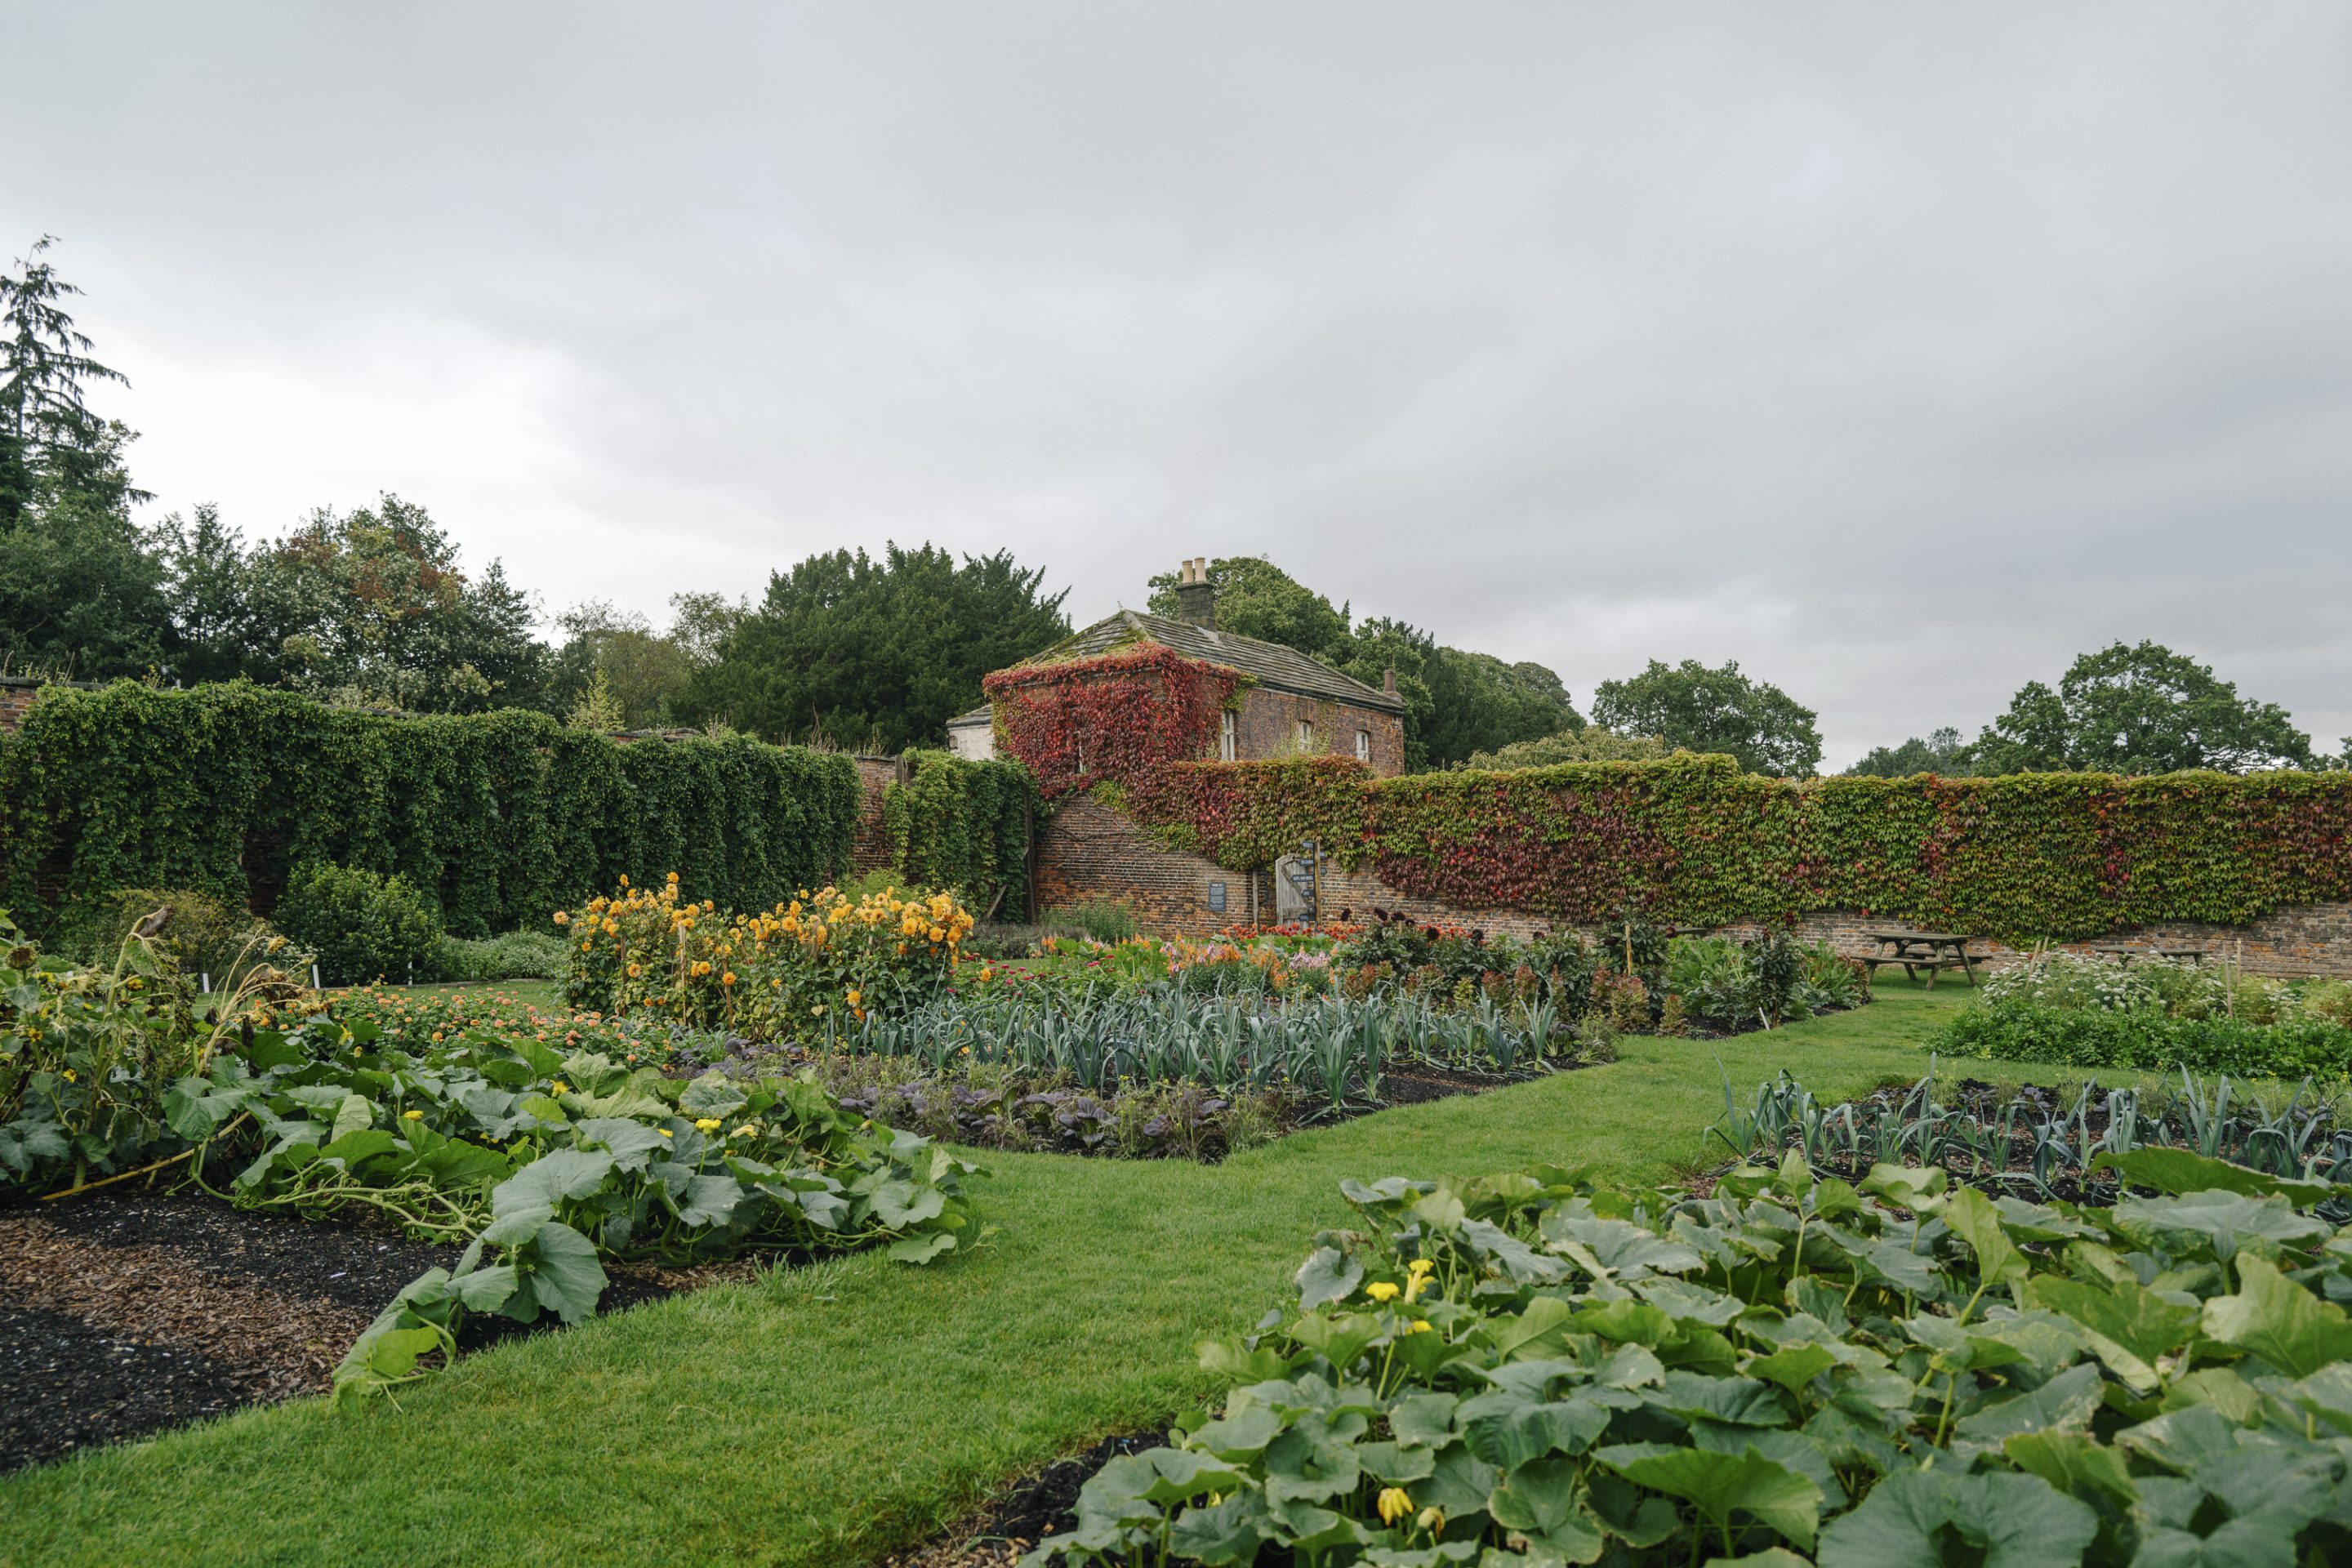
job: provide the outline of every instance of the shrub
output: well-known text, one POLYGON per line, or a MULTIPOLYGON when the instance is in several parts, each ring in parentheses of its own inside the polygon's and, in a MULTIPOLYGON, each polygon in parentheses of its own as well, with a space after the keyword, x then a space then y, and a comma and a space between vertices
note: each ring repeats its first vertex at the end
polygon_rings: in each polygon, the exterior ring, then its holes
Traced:
POLYGON ((192 1016, 193 984, 143 940, 128 936, 104 963, 81 966, 41 952, 0 910, 0 1186, 68 1184, 127 1168, 142 1155, 173 1140, 163 1111, 166 1090, 179 1075, 201 1069, 212 1040, 192 1016))
POLYGON ((518 979, 563 980, 567 973, 571 947, 560 938, 544 932, 518 931, 481 941, 444 936, 436 965, 440 979, 464 983, 485 983, 518 979))
POLYGON ((1137 927, 1131 908, 1111 900, 1095 900, 1049 909, 1041 917, 1041 923, 1053 930, 1074 931, 1098 942, 1119 942, 1136 936, 1137 927))
POLYGON ((570 1004, 615 1016, 635 1014, 663 1017, 690 1028, 720 1028, 762 1041, 782 1041, 826 1032, 843 1018, 897 1014, 939 997, 953 975, 961 943, 974 922, 950 892, 913 899, 886 889, 853 900, 831 886, 754 914, 720 911, 714 901, 684 900, 676 872, 657 892, 627 887, 553 916, 570 943, 565 994, 570 1004))
POLYGON ((1676 937, 1668 943, 1663 967, 1664 985, 1681 999, 1689 1016, 1717 1028, 1744 1030, 1769 1018, 1773 1023, 1808 1017, 1823 1008, 1857 1006, 1869 1002, 1869 988, 1861 965, 1842 956, 1825 943, 1798 945, 1778 931, 1745 944, 1722 937, 1676 937))
POLYGON ((2334 1077, 2352 1068, 2352 988, 2335 982, 2305 989, 2238 973, 2231 965, 2200 966, 2151 958, 2126 964, 2117 959, 2056 953, 1988 976, 1979 1004, 1952 1021, 1940 1037, 1948 1048, 1979 1057, 2111 1068, 2182 1068, 2243 1074, 2334 1077))
POLYGON ((1170 1447, 1113 1458, 1079 1492, 1076 1531, 1045 1540, 1024 1565, 1187 1562, 1677 1568, 1704 1562, 1861 1568, 1895 1564, 2320 1563, 2348 1560, 2344 1441, 2352 1414, 2352 1238, 2309 1211, 2327 1184, 2278 1180, 2175 1149, 2117 1156, 2128 1180, 2156 1193, 2095 1210, 1950 1189, 1946 1172, 1880 1164, 1859 1184, 1814 1178, 1801 1157, 1726 1172, 1707 1198, 1610 1190, 1553 1166, 1474 1181, 1343 1183, 1354 1226, 1318 1235, 1297 1277, 1297 1306, 1249 1338, 1202 1346, 1202 1367, 1227 1385, 1219 1414, 1181 1421, 1170 1447))
POLYGON ((2056 1009, 2138 1012, 2191 1019, 2230 1015, 2232 1000, 2231 980, 2222 970, 2153 957, 2128 963, 2117 958, 2054 952, 1993 973, 1984 980, 1980 994, 1987 1003, 2021 1002, 2056 1009))
POLYGON ((312 955, 298 948, 269 947, 278 931, 239 907, 197 889, 122 889, 79 904, 61 926, 59 946, 95 965, 110 966, 131 931, 157 910, 169 911, 163 922, 148 933, 155 950, 191 980, 209 978, 217 991, 231 991, 241 975, 263 961, 290 972, 306 973, 312 955))
POLYGON ((2301 1000, 2304 1011, 2309 1016, 2352 1028, 2352 984, 2342 981, 2329 981, 2310 985, 2303 992, 2301 1000))
POLYGON ((365 984, 379 978, 404 978, 413 971, 430 976, 438 960, 444 934, 437 909, 404 879, 356 868, 317 863, 297 869, 277 910, 278 921, 294 940, 313 951, 323 980, 335 984, 365 984))
POLYGON ((2027 1000, 2003 999, 1968 1008, 1948 1024, 1937 1040, 1937 1048, 1967 1056, 2100 1068, 2171 1068, 2260 1076, 2337 1078, 2352 1070, 2352 1029, 2325 1018, 2307 1016, 2265 1026, 2233 1017, 2173 1018, 2159 1012, 2062 1008, 2027 1000))
POLYGON ((1401 978, 1409 993, 1435 995, 1439 983, 1448 994, 1464 979, 1482 987, 1488 973, 1517 975, 1524 970, 1534 983, 1535 994, 1571 1021, 1582 1018, 1594 1004, 1594 975, 1599 960, 1591 947, 1574 931, 1540 934, 1524 942, 1504 935, 1487 939, 1468 931, 1423 925, 1402 918, 1379 919, 1349 935, 1331 953, 1331 963, 1344 973, 1374 966, 1401 978))

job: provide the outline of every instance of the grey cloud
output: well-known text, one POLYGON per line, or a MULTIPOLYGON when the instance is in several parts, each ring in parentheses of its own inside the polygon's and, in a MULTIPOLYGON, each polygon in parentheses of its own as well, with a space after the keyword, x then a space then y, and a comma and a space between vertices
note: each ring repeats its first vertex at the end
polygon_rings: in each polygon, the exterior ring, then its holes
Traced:
MULTIPOLYGON (((922 538, 1047 563, 1082 616, 1125 598, 1177 555, 1264 551, 1363 612, 1405 616, 1450 640, 1553 664, 1578 695, 1651 658, 1734 658, 1821 709, 1833 762, 1946 721, 1970 727, 2084 647, 2149 636, 2193 650, 2326 739, 2352 730, 2339 616, 2352 483, 2352 18, 2336 6, 1383 6, 402 7, 388 11, 0 5, 4 36, 47 66, 0 107, 15 164, 0 193, 0 236, 61 233, 94 330, 144 346, 193 400, 206 364, 236 363, 294 408, 359 381, 332 346, 362 327, 427 365, 457 342, 494 389, 517 363, 548 446, 526 471, 350 426, 235 432, 146 474, 173 505, 270 498, 268 473, 380 474, 560 600, 598 595, 651 610, 682 586, 747 587, 811 549, 922 538)), ((121 410, 154 446, 189 406, 133 391, 121 410)))

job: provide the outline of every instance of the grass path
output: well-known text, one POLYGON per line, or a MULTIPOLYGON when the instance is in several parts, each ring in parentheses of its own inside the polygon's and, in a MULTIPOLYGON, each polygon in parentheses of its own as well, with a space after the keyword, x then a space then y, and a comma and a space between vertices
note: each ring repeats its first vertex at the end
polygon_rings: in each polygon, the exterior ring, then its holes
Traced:
POLYGON ((839 1567, 931 1534, 1008 1480, 1100 1434, 1160 1423, 1211 1392, 1191 1349, 1199 1339, 1240 1332, 1278 1301, 1314 1228, 1344 1221, 1339 1178, 1487 1173, 1534 1159, 1598 1162, 1620 1178, 1653 1177, 1699 1153, 1699 1132, 1722 1109, 1717 1057, 1741 1093, 1785 1064, 1822 1094, 1845 1095, 1923 1070, 1922 1040, 1966 995, 1948 986, 1931 996, 1896 985, 1864 1010, 1723 1043, 1630 1040, 1620 1063, 1299 1134, 1217 1165, 995 1155, 982 1199, 1001 1233, 988 1250, 924 1271, 860 1258, 677 1299, 494 1350, 353 1416, 313 1400, 246 1413, 0 1481, 0 1564, 747 1563, 839 1567))

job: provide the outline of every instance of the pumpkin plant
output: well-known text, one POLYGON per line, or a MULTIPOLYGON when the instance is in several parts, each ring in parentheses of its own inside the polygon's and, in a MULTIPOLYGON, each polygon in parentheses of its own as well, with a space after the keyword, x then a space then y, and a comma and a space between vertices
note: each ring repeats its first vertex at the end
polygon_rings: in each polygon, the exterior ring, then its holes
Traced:
POLYGON ((1343 1183, 1359 1227, 1320 1234, 1297 1277, 1297 1306, 1241 1341, 1203 1346, 1202 1364, 1232 1384, 1219 1411, 1180 1423, 1171 1447, 1114 1458, 1081 1490, 1076 1530, 1044 1542, 1026 1563, 1433 1564, 1742 1564, 1849 1568, 1977 1563, 2010 1568, 2343 1562, 2352 1546, 2352 1237, 2309 1212, 2340 1187, 2271 1177, 2175 1149, 2106 1155, 2137 1193, 2105 1210, 1949 1188, 1946 1172, 1879 1164, 1861 1184, 1817 1178, 1801 1157, 1727 1172, 1709 1196, 1618 1191, 1549 1165, 1478 1181, 1343 1183))
POLYGON ((197 1148, 199 1180, 211 1180, 235 1157, 226 1195, 243 1206, 287 1208, 310 1215, 369 1210, 415 1237, 466 1248, 455 1270, 432 1269, 410 1284, 352 1348, 334 1376, 340 1394, 354 1395, 414 1377, 423 1355, 451 1352, 462 1310, 491 1310, 528 1323, 546 1312, 576 1323, 593 1313, 605 1284, 604 1258, 688 1266, 757 1249, 806 1256, 882 1243, 893 1258, 919 1265, 978 1242, 982 1234, 963 1183, 979 1169, 912 1133, 875 1126, 844 1110, 813 1077, 738 1080, 712 1071, 687 1084, 588 1050, 562 1054, 537 1041, 474 1031, 420 1054, 388 1047, 373 1026, 320 1022, 291 1032, 266 1030, 173 1086, 164 1103, 173 1129, 197 1148), (248 1125, 259 1133, 257 1151, 238 1130, 248 1125))

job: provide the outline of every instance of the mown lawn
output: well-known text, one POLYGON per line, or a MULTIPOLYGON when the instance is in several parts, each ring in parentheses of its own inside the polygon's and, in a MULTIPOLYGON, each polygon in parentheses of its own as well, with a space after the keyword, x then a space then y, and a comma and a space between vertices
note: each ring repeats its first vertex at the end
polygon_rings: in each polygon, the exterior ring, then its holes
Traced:
MULTIPOLYGON (((1785 1064, 1822 1094, 1844 1095, 1921 1073, 1924 1038, 1968 994, 1949 985, 1930 995, 1895 984, 1863 1011, 1720 1043, 1631 1040, 1621 1062, 1485 1095, 1414 1107, 1297 1135, 1216 1166, 998 1155, 982 1193, 998 1235, 988 1250, 924 1271, 861 1258, 677 1299, 492 1351, 357 1415, 337 1415, 318 1400, 257 1411, 0 1481, 0 1563, 557 1563, 696 1561, 823 1565, 856 1563, 948 1525, 1007 1480, 1105 1432, 1145 1428, 1201 1400, 1212 1386, 1192 1363, 1197 1340, 1242 1331, 1277 1301, 1315 1227, 1344 1221, 1339 1178, 1487 1173, 1532 1160, 1595 1161, 1622 1179, 1658 1177, 1700 1152, 1700 1131, 1722 1109, 1722 1067, 1741 1094, 1785 1064)), ((2031 1069, 1979 1076, 2057 1079, 2031 1069)))

